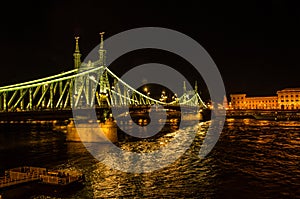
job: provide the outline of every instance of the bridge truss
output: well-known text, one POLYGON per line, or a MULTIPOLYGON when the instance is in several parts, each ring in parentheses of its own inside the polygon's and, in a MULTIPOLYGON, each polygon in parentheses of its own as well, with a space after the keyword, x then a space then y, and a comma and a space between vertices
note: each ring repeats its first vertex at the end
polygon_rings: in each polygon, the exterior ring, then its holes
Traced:
POLYGON ((175 99, 171 102, 167 102, 155 99, 133 88, 121 79, 105 66, 105 51, 103 48, 103 33, 101 36, 101 43, 99 53, 99 60, 95 62, 81 63, 77 36, 76 41, 76 49, 74 55, 75 69, 55 75, 39 79, 21 83, 0 87, 0 112, 32 111, 45 110, 61 110, 85 108, 106 107, 118 106, 122 107, 127 106, 136 106, 160 104, 158 105, 198 106, 201 108, 207 108, 196 90, 188 91, 184 92, 183 95, 175 99))
POLYGON ((127 106, 152 105, 156 104, 163 105, 175 105, 200 106, 205 109, 207 107, 197 92, 193 91, 189 91, 173 101, 168 103, 152 98, 133 88, 119 78, 111 71, 106 67, 101 66, 80 71, 76 69, 56 75, 27 82, 6 86, 0 87, 0 111, 21 111, 44 110, 50 110, 78 108, 108 107, 113 106, 127 106), (99 74, 105 77, 98 77, 99 74), (109 81, 108 79, 114 79, 109 81))

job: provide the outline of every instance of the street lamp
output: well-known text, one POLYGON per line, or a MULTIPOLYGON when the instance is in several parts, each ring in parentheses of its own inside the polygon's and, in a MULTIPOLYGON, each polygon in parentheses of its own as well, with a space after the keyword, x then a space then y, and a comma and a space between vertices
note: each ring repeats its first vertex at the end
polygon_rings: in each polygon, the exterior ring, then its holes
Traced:
POLYGON ((165 91, 162 91, 162 92, 160 100, 161 101, 163 102, 167 100, 167 96, 165 95, 165 91))

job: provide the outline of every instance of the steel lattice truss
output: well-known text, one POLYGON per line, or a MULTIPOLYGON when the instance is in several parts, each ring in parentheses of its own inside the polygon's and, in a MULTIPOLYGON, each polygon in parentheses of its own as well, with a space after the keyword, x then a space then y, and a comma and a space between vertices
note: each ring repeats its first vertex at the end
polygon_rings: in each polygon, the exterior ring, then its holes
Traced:
POLYGON ((103 107, 106 108, 120 106, 138 106, 158 104, 161 105, 196 106, 200 108, 207 108, 198 93, 196 88, 192 91, 186 91, 185 82, 183 95, 169 103, 152 98, 133 88, 121 79, 106 67, 106 51, 104 48, 104 40, 103 38, 104 32, 100 32, 101 39, 99 51, 99 60, 93 62, 81 63, 81 56, 79 48, 79 37, 75 37, 76 42, 74 55, 74 67, 75 69, 55 75, 31 81, 0 87, 0 112, 28 111, 49 110, 60 110, 103 107))
POLYGON ((114 74, 111 70, 104 66, 94 67, 98 63, 83 64, 83 69, 77 69, 40 79, 12 85, 0 87, 0 111, 4 112, 13 111, 26 111, 68 109, 100 107, 122 106, 137 105, 151 105, 155 104, 166 105, 174 105, 199 106, 202 108, 206 108, 206 106, 199 95, 196 91, 190 91, 184 94, 175 101, 168 103, 154 99, 140 92, 133 88, 114 74))

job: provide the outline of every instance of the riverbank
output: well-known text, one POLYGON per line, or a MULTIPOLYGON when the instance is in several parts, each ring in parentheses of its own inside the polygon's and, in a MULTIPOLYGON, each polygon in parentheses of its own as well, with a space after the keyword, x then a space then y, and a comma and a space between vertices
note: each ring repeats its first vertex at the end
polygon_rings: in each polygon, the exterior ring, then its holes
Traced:
POLYGON ((247 118, 261 120, 265 120, 284 121, 300 121, 300 110, 266 110, 262 109, 250 110, 246 110, 242 109, 244 110, 227 110, 226 113, 226 117, 229 118, 233 118, 240 119, 247 118))

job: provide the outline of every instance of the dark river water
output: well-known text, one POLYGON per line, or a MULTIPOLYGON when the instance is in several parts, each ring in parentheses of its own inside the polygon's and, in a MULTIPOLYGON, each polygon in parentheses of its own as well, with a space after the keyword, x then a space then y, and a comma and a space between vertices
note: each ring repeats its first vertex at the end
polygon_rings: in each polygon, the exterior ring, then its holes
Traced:
MULTIPOLYGON (((8 198, 117 198, 300 198, 300 122, 284 121, 280 122, 270 121, 261 121, 250 119, 227 119, 222 133, 218 142, 212 151, 203 160, 198 157, 199 149, 210 122, 199 123, 199 130, 191 147, 184 155, 172 164, 162 169, 149 173, 139 174, 125 173, 121 171, 111 169, 91 156, 82 143, 70 142, 65 142, 65 133, 53 131, 51 123, 21 124, 0 124, 0 169, 1 173, 6 169, 24 165, 44 167, 56 169, 63 168, 81 170, 87 177, 83 187, 74 189, 47 191, 41 190, 33 185, 28 185, 8 191, 8 198)), ((147 146, 145 151, 154 149, 157 145, 176 135, 176 133, 145 143, 145 141, 123 142, 117 144, 126 149, 147 146)), ((2 197, 5 198, 5 192, 2 197)))

